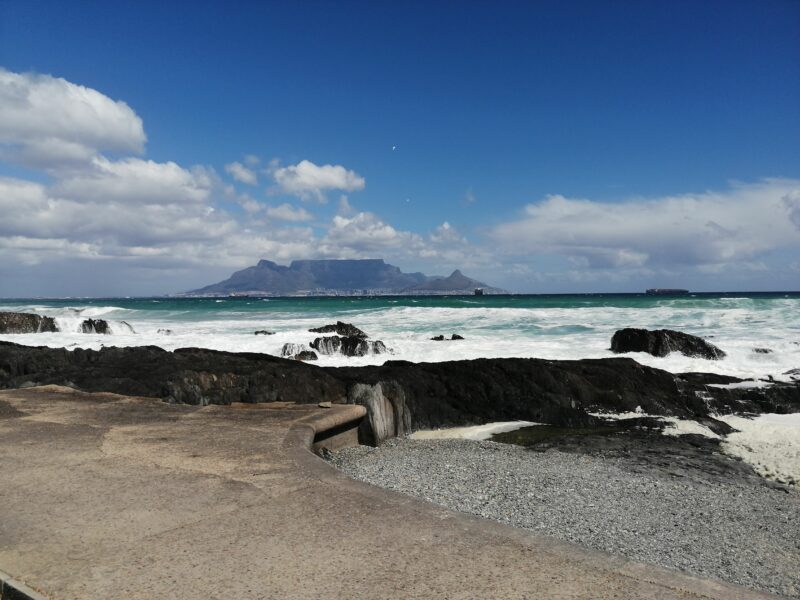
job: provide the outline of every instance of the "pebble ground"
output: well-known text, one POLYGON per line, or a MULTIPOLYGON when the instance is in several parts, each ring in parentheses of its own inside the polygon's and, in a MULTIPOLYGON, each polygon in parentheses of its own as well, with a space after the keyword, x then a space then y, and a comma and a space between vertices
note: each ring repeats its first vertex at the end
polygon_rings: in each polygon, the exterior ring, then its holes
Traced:
POLYGON ((417 497, 451 509, 484 517, 639 561, 675 568, 698 576, 715 578, 765 591, 800 599, 800 492, 778 488, 753 483, 753 478, 723 482, 702 482, 657 471, 641 473, 627 467, 624 460, 554 451, 537 452, 506 444, 460 440, 428 440, 395 439, 378 448, 362 446, 333 453, 329 459, 337 467, 356 479, 417 497))

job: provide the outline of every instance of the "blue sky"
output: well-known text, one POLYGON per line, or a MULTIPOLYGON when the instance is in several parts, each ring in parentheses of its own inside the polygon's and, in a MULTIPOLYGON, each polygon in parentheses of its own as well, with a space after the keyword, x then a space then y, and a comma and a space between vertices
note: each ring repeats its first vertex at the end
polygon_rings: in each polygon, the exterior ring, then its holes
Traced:
POLYGON ((72 3, 0 2, 0 67, 5 69, 5 92, 0 88, 0 170, 8 219, 0 228, 0 295, 100 295, 170 293, 212 282, 263 257, 285 263, 293 258, 382 257, 405 269, 445 274, 456 267, 499 286, 523 292, 636 291, 651 285, 678 285, 698 289, 798 289, 800 268, 800 3, 795 1, 719 2, 359 3, 192 3, 191 8, 154 2, 72 3))

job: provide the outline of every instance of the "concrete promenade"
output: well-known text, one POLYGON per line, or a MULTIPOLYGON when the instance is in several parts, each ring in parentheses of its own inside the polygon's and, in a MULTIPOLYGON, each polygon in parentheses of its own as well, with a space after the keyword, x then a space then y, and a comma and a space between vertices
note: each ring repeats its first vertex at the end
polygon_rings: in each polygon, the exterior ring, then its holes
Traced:
POLYGON ((625 598, 648 599, 694 598, 737 599, 770 597, 747 590, 617 558, 444 509, 347 478, 307 450, 315 433, 360 417, 363 407, 275 404, 196 407, 107 394, 84 394, 64 388, 46 387, 0 392, 0 570, 49 599, 131 599, 496 598, 625 598))

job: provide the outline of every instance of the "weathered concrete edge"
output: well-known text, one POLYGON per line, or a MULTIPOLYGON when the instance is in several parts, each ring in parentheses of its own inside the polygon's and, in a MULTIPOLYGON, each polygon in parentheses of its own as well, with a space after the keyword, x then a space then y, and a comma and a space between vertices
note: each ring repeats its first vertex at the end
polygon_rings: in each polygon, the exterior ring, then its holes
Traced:
POLYGON ((23 583, 14 579, 7 573, 0 571, 0 600, 47 600, 46 597, 33 590, 23 583))
POLYGON ((469 514, 456 512, 410 496, 353 479, 335 468, 311 450, 316 435, 345 423, 363 418, 367 410, 361 405, 333 405, 341 408, 334 413, 310 416, 293 425, 284 439, 284 447, 301 472, 314 478, 359 494, 370 496, 379 501, 413 507, 417 511, 431 511, 442 517, 455 520, 464 528, 494 537, 500 536, 524 543, 534 542, 541 551, 565 557, 585 564, 587 569, 601 570, 639 581, 643 581, 698 598, 713 600, 774 600, 783 597, 716 580, 697 577, 664 567, 642 563, 568 542, 548 537, 469 514))

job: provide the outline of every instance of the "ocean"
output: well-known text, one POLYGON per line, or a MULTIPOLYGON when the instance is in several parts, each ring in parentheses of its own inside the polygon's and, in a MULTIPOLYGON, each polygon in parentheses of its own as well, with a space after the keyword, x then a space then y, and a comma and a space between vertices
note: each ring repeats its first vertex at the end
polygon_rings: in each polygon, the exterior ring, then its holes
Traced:
POLYGON ((551 359, 598 358, 616 356, 609 351, 611 335, 622 327, 669 328, 704 337, 728 353, 724 360, 714 361, 686 357, 676 353, 662 359, 639 353, 632 356, 639 362, 674 372, 707 371, 747 378, 773 377, 778 380, 789 380, 786 371, 800 366, 800 293, 796 292, 698 294, 687 296, 652 296, 633 294, 280 298, 178 298, 36 299, 0 300, 0 311, 32 312, 55 317, 61 332, 0 336, 1 340, 30 345, 97 349, 103 346, 157 345, 168 350, 184 347, 201 347, 236 352, 251 352, 279 355, 284 342, 307 344, 316 337, 307 329, 340 320, 354 324, 391 349, 391 353, 364 357, 320 356, 319 365, 352 365, 381 364, 387 360, 439 361, 485 357, 533 357, 551 359), (101 318, 109 321, 113 335, 80 334, 80 323, 87 318, 101 318), (430 341, 434 335, 462 334, 464 341, 430 341), (275 331, 275 335, 254 335, 255 330, 275 331), (768 348, 770 353, 756 353, 755 348, 768 348))

